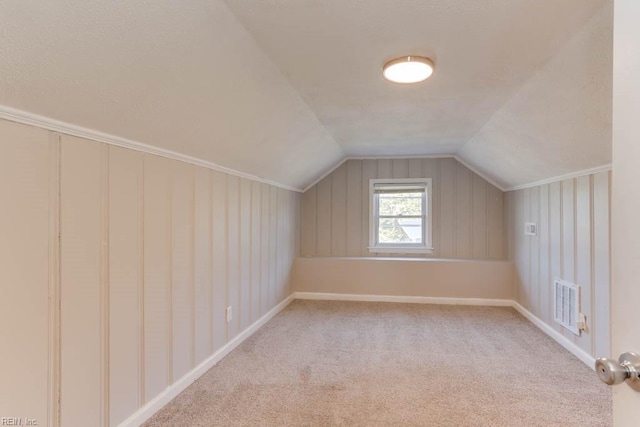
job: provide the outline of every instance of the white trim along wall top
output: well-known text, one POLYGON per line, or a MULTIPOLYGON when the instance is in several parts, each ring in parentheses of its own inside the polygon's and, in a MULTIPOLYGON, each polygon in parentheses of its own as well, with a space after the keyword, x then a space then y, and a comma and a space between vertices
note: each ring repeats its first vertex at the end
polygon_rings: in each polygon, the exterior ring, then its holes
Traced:
POLYGON ((124 138, 31 113, 0 105, 0 119, 33 126, 70 135, 144 152, 205 167, 225 173, 253 180, 289 190, 299 192, 306 192, 349 160, 404 159, 454 159, 495 187, 504 192, 528 188, 566 179, 578 177, 600 172, 611 170, 611 163, 589 169, 574 172, 512 187, 505 187, 489 177, 477 168, 467 162, 456 154, 397 156, 347 156, 324 173, 304 188, 294 187, 225 167, 212 162, 124 138))
POLYGON ((191 164, 242 178, 248 179, 292 191, 303 192, 301 188, 294 187, 216 164, 216 163, 158 147, 72 124, 0 105, 0 119, 36 127, 68 135, 129 149, 191 164))

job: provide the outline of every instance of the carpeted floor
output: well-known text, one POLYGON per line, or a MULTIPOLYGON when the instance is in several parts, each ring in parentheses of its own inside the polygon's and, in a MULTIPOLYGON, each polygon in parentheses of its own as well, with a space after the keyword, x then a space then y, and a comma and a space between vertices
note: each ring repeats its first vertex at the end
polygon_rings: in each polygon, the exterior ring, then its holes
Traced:
POLYGON ((148 421, 144 426, 393 426, 612 426, 611 392, 591 370, 511 308, 321 301, 295 301, 148 421))

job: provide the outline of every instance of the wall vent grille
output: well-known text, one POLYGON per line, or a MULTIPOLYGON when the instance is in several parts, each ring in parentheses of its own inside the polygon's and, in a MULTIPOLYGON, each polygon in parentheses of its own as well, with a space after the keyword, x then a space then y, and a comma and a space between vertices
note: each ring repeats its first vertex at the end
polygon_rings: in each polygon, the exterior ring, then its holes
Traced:
POLYGON ((572 283, 562 280, 556 279, 554 282, 554 297, 555 303, 554 320, 575 334, 580 335, 581 328, 580 309, 580 287, 572 283))

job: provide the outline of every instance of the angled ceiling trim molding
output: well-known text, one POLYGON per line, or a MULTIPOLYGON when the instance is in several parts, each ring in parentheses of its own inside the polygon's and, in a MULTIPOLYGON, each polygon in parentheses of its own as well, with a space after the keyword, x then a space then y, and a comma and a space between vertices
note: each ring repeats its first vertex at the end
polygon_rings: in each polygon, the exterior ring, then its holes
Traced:
POLYGON ((603 172, 607 172, 612 170, 612 164, 608 164, 596 167, 573 172, 566 174, 534 182, 511 187, 510 187, 503 191, 513 191, 536 187, 561 181, 572 179, 603 172))
POLYGON ((306 187, 302 190, 303 193, 307 191, 313 187, 336 170, 346 162, 351 159, 349 158, 351 157, 345 157, 340 161, 336 163, 333 167, 329 168, 326 172, 321 174, 317 179, 312 182, 306 187))
POLYGON ((188 163, 242 178, 245 178, 295 192, 304 192, 301 188, 294 187, 229 168, 207 161, 176 152, 105 133, 31 113, 0 105, 0 119, 11 121, 69 135, 130 149, 188 163))
POLYGON ((455 154, 440 154, 438 155, 418 155, 410 156, 412 155, 389 156, 348 156, 328 170, 304 189, 303 192, 306 192, 332 173, 349 160, 367 160, 390 159, 408 159, 451 158, 457 161, 482 178, 489 183, 503 192, 509 191, 484 174, 476 168, 470 165, 455 154))
POLYGON ((489 183, 491 184, 503 192, 505 192, 508 190, 502 185, 501 185, 473 166, 467 162, 457 155, 451 156, 460 163, 479 176, 489 183))

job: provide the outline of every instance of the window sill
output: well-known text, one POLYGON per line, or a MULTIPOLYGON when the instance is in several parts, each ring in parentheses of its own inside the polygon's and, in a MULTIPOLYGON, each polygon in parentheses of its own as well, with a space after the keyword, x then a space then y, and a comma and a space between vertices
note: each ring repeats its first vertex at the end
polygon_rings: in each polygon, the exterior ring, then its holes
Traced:
POLYGON ((430 248, 420 247, 421 248, 411 247, 368 247, 368 251, 372 253, 383 253, 406 254, 430 254, 434 252, 434 248, 430 248))

